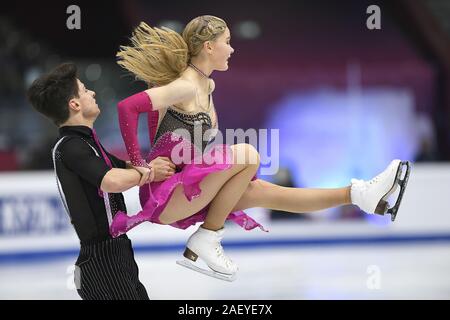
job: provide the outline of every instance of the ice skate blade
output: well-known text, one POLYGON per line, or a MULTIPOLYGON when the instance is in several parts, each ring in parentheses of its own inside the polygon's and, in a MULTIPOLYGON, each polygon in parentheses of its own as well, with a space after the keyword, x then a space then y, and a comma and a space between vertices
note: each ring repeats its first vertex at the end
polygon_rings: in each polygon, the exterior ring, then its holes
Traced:
POLYGON ((194 265, 193 263, 188 260, 179 260, 175 262, 179 265, 187 268, 205 275, 221 280, 225 281, 232 282, 236 279, 236 274, 228 275, 219 273, 212 270, 207 270, 194 265))
POLYGON ((374 212, 376 214, 381 215, 385 215, 387 212, 389 208, 389 204, 387 200, 388 200, 389 196, 396 191, 397 187, 398 187, 397 184, 401 176, 402 170, 402 163, 401 161, 398 165, 396 172, 395 178, 390 189, 383 196, 380 200, 374 212))
MULTIPOLYGON (((400 168, 403 168, 403 166, 406 166, 406 170, 404 178, 402 180, 398 179, 397 183, 399 184, 400 188, 400 192, 398 196, 397 200, 394 206, 391 208, 387 210, 387 213, 391 214, 391 222, 395 221, 399 207, 401 203, 409 178, 411 167, 411 165, 409 161, 404 161, 402 162, 401 163, 400 168)), ((401 169, 401 173, 403 172, 401 169)))
POLYGON ((410 172, 410 161, 401 161, 397 169, 396 176, 393 184, 391 188, 382 198, 378 204, 375 213, 380 215, 391 214, 391 222, 395 221, 397 214, 408 180, 410 172), (392 208, 389 208, 387 200, 390 195, 395 192, 398 186, 400 187, 400 192, 395 204, 392 208), (404 166, 406 166, 405 176, 402 180, 400 179, 402 175, 404 166))

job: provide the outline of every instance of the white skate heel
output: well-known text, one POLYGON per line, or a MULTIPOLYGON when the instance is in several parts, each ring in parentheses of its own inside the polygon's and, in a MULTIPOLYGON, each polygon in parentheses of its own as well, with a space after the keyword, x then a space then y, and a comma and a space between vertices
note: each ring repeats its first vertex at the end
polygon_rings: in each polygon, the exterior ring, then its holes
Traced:
POLYGON ((224 232, 223 228, 217 231, 212 231, 199 227, 199 229, 189 237, 183 256, 187 259, 178 261, 177 264, 198 272, 225 281, 234 281, 239 267, 228 257, 225 254, 221 242, 224 232), (201 267, 192 263, 197 261, 199 257, 211 270, 201 267))
POLYGON ((381 173, 369 181, 352 179, 351 192, 351 197, 352 203, 356 205, 365 212, 383 215, 387 213, 391 215, 391 220, 394 221, 404 193, 408 180, 410 172, 410 163, 407 161, 393 160, 387 168, 381 173), (396 190, 400 185, 400 191, 394 206, 389 209, 388 197, 396 191, 396 190), (404 172, 403 180, 401 178, 404 172), (407 169, 404 171, 404 166, 407 169))

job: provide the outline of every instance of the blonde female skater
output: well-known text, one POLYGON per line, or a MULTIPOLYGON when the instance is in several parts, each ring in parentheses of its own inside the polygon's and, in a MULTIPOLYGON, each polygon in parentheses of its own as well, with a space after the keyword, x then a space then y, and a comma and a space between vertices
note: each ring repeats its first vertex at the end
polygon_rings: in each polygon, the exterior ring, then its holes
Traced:
POLYGON ((258 151, 250 144, 211 144, 193 139, 196 129, 207 136, 210 129, 219 128, 212 96, 215 86, 210 76, 215 71, 227 71, 229 58, 235 52, 230 43, 230 31, 223 19, 208 15, 198 17, 189 22, 181 35, 167 28, 152 28, 143 22, 133 31, 131 46, 123 46, 117 55, 121 66, 149 85, 149 89, 122 100, 118 105, 120 129, 133 165, 151 165, 155 175, 154 181, 140 188, 141 211, 132 217, 121 213, 116 215, 109 230, 113 236, 119 236, 145 220, 184 229, 199 222, 204 222, 188 239, 184 255, 188 259, 182 264, 190 268, 224 280, 233 280, 239 267, 224 253, 221 243, 226 219, 232 220, 247 230, 262 226, 242 211, 248 208, 259 207, 296 213, 311 212, 342 205, 355 204, 367 213, 390 214, 395 217, 406 184, 409 171, 409 163, 395 160, 380 174, 369 181, 352 179, 350 186, 334 189, 309 189, 281 187, 255 177, 260 162, 258 151), (149 132, 152 148, 149 156, 144 159, 141 155, 137 137, 138 117, 140 113, 148 114, 149 132), (201 159, 222 159, 213 163, 209 161, 180 163, 174 159, 180 145, 191 148, 187 158, 197 160, 199 149, 201 159), (401 191, 394 208, 388 208, 387 198, 400 185, 401 191), (199 257, 212 271, 199 268, 193 264, 199 257), (179 135, 174 132, 182 128, 189 135, 179 135), (401 180, 404 164, 406 168, 405 178, 401 180))

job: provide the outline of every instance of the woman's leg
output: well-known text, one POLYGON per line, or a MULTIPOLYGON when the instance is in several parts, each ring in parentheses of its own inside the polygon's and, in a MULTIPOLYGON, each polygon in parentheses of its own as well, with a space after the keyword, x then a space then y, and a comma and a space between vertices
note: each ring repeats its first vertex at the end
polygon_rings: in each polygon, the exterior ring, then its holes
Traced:
MULTIPOLYGON (((234 194, 233 189, 225 186, 228 182, 232 182, 234 187, 242 184, 242 191, 235 194, 235 201, 232 205, 228 205, 230 210, 225 214, 221 211, 217 211, 218 204, 214 204, 212 211, 210 207, 207 218, 212 225, 218 225, 222 219, 222 226, 224 220, 247 187, 251 179, 250 174, 256 172, 255 165, 250 163, 252 161, 242 161, 242 158, 247 159, 249 155, 256 150, 251 145, 245 144, 239 144, 230 146, 233 152, 233 166, 227 170, 209 174, 199 185, 202 191, 199 197, 188 201, 184 194, 183 186, 177 186, 174 191, 167 205, 158 219, 164 224, 170 224, 188 217, 194 214, 211 203, 221 190, 224 189, 234 194), (217 218, 214 218, 210 215, 217 215, 217 218)), ((222 202, 227 198, 223 194, 220 198, 222 202)))
POLYGON ((256 207, 261 207, 269 209, 297 213, 311 212, 342 205, 351 204, 350 193, 350 187, 331 189, 316 189, 294 188, 284 187, 259 179, 250 182, 245 192, 231 211, 236 211, 256 207))
POLYGON ((244 160, 247 164, 246 168, 226 182, 211 202, 209 207, 207 216, 202 226, 205 229, 216 231, 222 228, 229 214, 248 187, 251 180, 258 170, 260 162, 259 154, 255 148, 248 144, 248 149, 245 151, 249 154, 249 158, 253 157, 254 161, 250 161, 244 160))

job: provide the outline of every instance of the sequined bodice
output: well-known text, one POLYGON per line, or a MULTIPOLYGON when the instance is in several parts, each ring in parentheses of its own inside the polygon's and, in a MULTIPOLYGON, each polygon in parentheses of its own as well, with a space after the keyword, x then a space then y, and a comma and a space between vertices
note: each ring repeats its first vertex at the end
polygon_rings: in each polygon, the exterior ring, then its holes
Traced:
POLYGON ((191 114, 180 112, 170 107, 169 107, 160 124, 156 134, 154 144, 165 132, 173 132, 178 129, 184 129, 188 131, 191 143, 196 144, 203 152, 213 136, 205 136, 206 131, 212 128, 212 123, 211 118, 206 112, 200 112, 191 114), (196 133, 201 133, 201 136, 197 138, 197 141, 193 141, 196 133), (195 130, 196 126, 199 129, 195 130))

